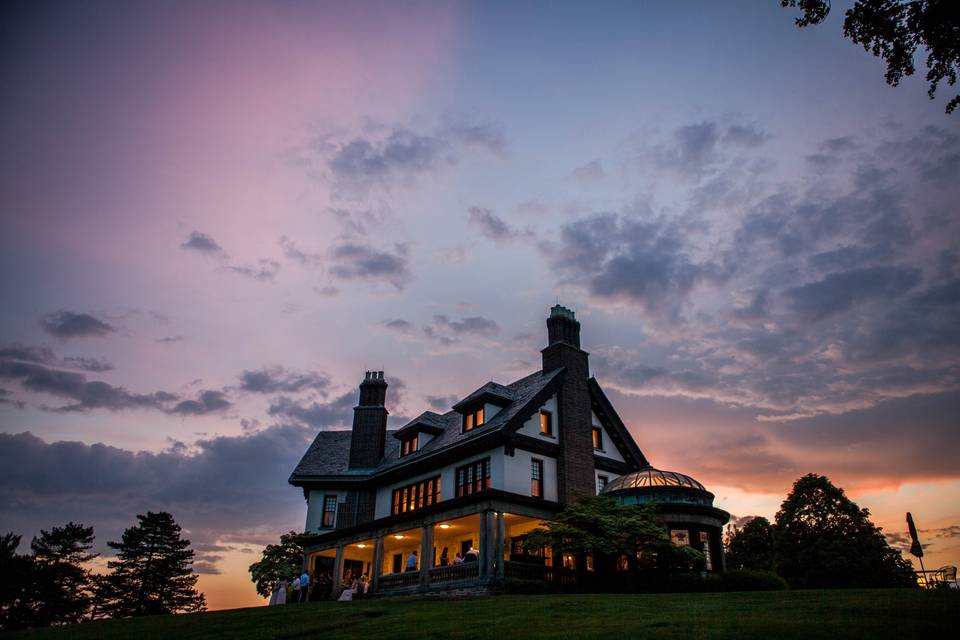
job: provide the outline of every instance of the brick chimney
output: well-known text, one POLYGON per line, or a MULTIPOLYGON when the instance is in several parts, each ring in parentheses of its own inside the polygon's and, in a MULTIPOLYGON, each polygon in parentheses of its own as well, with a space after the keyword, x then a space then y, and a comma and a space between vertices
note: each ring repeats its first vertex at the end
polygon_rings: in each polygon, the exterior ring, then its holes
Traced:
POLYGON ((563 367, 565 371, 558 395, 558 421, 560 453, 558 460, 558 490, 560 502, 569 502, 579 493, 591 495, 595 492, 595 483, 592 436, 591 403, 588 385, 589 374, 588 353, 580 349, 580 324, 571 310, 558 304, 551 308, 549 317, 546 322, 548 330, 548 346, 542 350, 543 371, 547 372, 563 367))
POLYGON ((384 455, 388 411, 384 408, 387 385, 382 371, 366 371, 364 380, 360 385, 359 403, 354 409, 354 414, 349 463, 349 468, 372 468, 379 464, 384 455))

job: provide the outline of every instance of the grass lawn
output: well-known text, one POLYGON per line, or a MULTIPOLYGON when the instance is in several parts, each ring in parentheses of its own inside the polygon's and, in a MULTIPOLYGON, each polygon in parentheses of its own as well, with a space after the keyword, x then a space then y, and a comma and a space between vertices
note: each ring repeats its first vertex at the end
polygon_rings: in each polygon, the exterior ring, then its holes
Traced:
POLYGON ((349 603, 330 602, 90 623, 63 628, 11 633, 7 638, 104 639, 148 640, 155 637, 187 640, 220 638, 293 640, 306 638, 365 640, 427 639, 588 638, 608 639, 649 638, 683 639, 736 637, 780 640, 820 638, 960 638, 960 591, 880 590, 839 590, 697 594, 506 596, 461 599, 411 598, 357 601, 349 603))

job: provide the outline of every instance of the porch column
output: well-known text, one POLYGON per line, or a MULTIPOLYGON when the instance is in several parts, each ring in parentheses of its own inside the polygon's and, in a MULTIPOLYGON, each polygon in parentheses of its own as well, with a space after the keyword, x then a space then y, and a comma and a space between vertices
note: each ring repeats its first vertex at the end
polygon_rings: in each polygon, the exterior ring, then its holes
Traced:
POLYGON ((421 529, 420 571, 420 585, 426 585, 429 581, 429 570, 432 566, 433 554, 433 527, 430 523, 429 525, 423 525, 421 529))
POLYGON ((383 536, 376 536, 374 540, 373 558, 371 564, 371 588, 370 586, 372 592, 376 592, 378 587, 379 577, 382 570, 383 536))
POLYGON ((496 573, 496 577, 500 579, 504 578, 505 569, 504 558, 505 534, 505 513, 496 513, 495 557, 496 561, 495 567, 496 573))
POLYGON ((492 538, 493 528, 493 522, 492 511, 483 511, 480 515, 480 576, 490 576, 493 572, 493 542, 492 538))
POLYGON ((333 579, 332 596, 337 597, 341 588, 343 568, 343 562, 344 548, 342 544, 337 544, 333 572, 333 579))

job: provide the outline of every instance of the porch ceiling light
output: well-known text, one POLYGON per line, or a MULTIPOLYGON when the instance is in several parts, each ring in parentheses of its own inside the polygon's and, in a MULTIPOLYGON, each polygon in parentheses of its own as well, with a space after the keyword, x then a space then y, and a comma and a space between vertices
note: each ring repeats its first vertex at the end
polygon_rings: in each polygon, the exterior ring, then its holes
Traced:
POLYGON ((396 534, 392 537, 399 540, 404 538, 405 536, 401 534, 396 534))
POLYGON ((443 529, 447 529, 451 528, 451 525, 446 523, 444 523, 439 525, 439 528, 443 529))
POLYGON ((355 545, 359 548, 366 548, 367 545, 363 543, 359 543, 355 545))

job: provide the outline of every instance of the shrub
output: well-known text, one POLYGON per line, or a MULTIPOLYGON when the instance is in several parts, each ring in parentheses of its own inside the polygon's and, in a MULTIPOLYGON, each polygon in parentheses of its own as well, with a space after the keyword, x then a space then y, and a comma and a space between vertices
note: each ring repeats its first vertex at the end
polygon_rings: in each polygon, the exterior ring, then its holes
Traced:
POLYGON ((768 571, 745 569, 727 571, 722 576, 722 580, 725 591, 767 591, 784 590, 788 588, 787 582, 775 573, 768 571))

